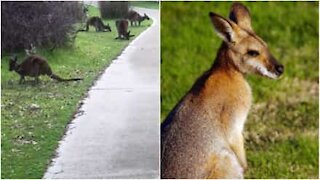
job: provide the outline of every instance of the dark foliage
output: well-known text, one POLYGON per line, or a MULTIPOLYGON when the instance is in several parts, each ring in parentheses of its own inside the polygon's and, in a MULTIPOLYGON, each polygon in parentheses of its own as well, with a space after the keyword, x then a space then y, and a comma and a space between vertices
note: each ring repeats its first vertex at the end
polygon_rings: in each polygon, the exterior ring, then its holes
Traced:
POLYGON ((73 27, 73 24, 81 20, 84 15, 82 4, 75 2, 1 2, 1 28, 2 41, 1 43, 2 47, 1 51, 10 52, 21 49, 30 48, 31 43, 32 44, 37 47, 45 47, 52 48, 67 44, 68 43, 73 41, 75 31, 73 27))
POLYGON ((126 16, 129 8, 129 5, 128 1, 122 1, 114 2, 116 1, 110 2, 104 1, 100 1, 99 4, 100 11, 102 19, 103 18, 122 18, 126 16))

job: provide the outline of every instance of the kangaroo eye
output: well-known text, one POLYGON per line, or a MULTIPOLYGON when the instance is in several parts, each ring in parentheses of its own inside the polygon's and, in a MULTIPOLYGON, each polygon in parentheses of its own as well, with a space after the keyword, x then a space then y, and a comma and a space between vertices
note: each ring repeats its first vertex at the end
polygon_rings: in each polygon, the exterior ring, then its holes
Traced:
POLYGON ((249 55, 253 57, 255 57, 259 55, 259 52, 254 50, 250 50, 246 53, 249 55))

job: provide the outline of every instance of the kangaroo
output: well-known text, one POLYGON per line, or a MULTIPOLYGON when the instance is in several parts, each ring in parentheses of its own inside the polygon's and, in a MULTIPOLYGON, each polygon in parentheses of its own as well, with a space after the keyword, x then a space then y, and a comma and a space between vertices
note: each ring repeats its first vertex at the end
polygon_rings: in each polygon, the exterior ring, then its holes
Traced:
POLYGON ((42 75, 48 75, 49 77, 58 81, 75 81, 82 80, 82 78, 80 78, 64 79, 53 73, 46 59, 36 55, 31 55, 26 57, 26 58, 21 64, 17 64, 17 56, 13 57, 10 58, 9 69, 9 71, 13 71, 17 72, 20 76, 20 80, 19 82, 20 84, 25 81, 25 76, 35 77, 35 81, 39 83, 39 76, 42 75))
POLYGON ((185 96, 180 101, 169 114, 161 126, 161 178, 184 178, 197 179, 210 178, 214 179, 229 178, 243 178, 243 174, 247 167, 242 131, 251 105, 252 98, 250 86, 245 79, 244 74, 256 74, 273 79, 278 79, 284 70, 284 66, 279 63, 270 52, 267 45, 261 38, 256 35, 251 26, 251 19, 249 11, 245 6, 239 3, 234 3, 231 8, 229 19, 226 19, 216 13, 210 12, 209 16, 217 33, 223 40, 212 67, 201 76, 185 96))
POLYGON ((144 16, 142 16, 138 13, 135 11, 131 10, 128 12, 128 16, 127 16, 131 24, 132 27, 134 23, 137 27, 137 22, 140 27, 141 22, 145 20, 149 20, 150 19, 144 12, 144 16))
POLYGON ((109 24, 105 25, 104 24, 101 18, 96 16, 92 17, 91 17, 87 20, 86 25, 86 29, 84 30, 78 30, 78 32, 81 31, 89 31, 89 27, 90 25, 95 27, 97 33, 98 32, 111 32, 111 26, 110 28, 109 24))
POLYGON ((128 31, 128 21, 124 19, 120 19, 122 20, 118 20, 115 22, 118 33, 118 37, 114 38, 117 39, 124 39, 129 40, 129 38, 134 36, 135 35, 130 35, 130 31, 128 31))

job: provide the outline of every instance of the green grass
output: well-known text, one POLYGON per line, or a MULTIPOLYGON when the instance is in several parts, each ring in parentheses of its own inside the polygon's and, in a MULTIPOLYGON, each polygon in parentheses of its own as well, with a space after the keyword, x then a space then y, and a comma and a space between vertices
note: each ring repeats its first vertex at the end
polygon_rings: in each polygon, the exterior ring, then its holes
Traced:
POLYGON ((153 9, 159 9, 159 3, 156 1, 129 1, 131 6, 146 8, 153 9))
MULTIPOLYGON (((40 77, 41 81, 40 85, 33 85, 30 81, 23 85, 18 84, 19 76, 14 72, 8 72, 8 56, 2 57, 1 72, 1 85, 2 93, 1 114, 2 118, 1 125, 2 144, 1 158, 2 162, 1 167, 1 178, 41 178, 60 140, 64 133, 66 126, 72 118, 86 92, 98 76, 111 62, 115 58, 119 55, 124 47, 128 45, 129 41, 121 40, 113 40, 117 35, 114 20, 104 20, 111 25, 112 32, 98 33, 91 26, 89 32, 80 32, 77 37, 75 44, 73 48, 62 48, 56 49, 52 52, 45 49, 37 49, 38 54, 48 59, 49 64, 55 73, 65 78, 72 77, 84 77, 83 81, 76 82, 60 83, 56 82, 45 76, 40 77)), ((141 27, 130 27, 131 32, 137 36, 152 24, 152 20, 143 22, 141 27)), ((89 11, 91 16, 99 14, 96 8, 90 7, 89 11)), ((18 53, 19 60, 23 59, 24 53, 18 53)), ((34 80, 29 77, 29 81, 34 80)))
MULTIPOLYGON (((254 75, 249 75, 248 80, 253 92, 254 102, 245 127, 245 145, 249 167, 245 175, 246 178, 318 178, 318 119, 319 115, 318 94, 319 60, 318 51, 318 2, 245 2, 251 12, 253 27, 258 35, 267 42, 273 54, 285 67, 285 72, 280 80, 275 81, 254 75)), ((161 107, 161 119, 164 120, 166 116, 174 106, 190 88, 198 77, 211 66, 222 40, 214 32, 208 13, 212 11, 227 17, 232 2, 161 2, 161 96, 162 100, 161 107)))

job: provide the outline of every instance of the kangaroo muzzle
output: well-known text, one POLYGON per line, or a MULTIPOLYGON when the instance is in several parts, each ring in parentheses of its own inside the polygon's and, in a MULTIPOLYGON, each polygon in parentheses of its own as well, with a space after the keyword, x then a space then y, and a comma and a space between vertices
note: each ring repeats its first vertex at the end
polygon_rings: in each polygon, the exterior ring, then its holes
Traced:
POLYGON ((273 65, 274 73, 279 77, 283 74, 284 70, 284 66, 281 64, 271 55, 270 60, 273 65))
POLYGON ((275 66, 276 74, 278 76, 280 76, 284 71, 284 66, 280 64, 275 66))

